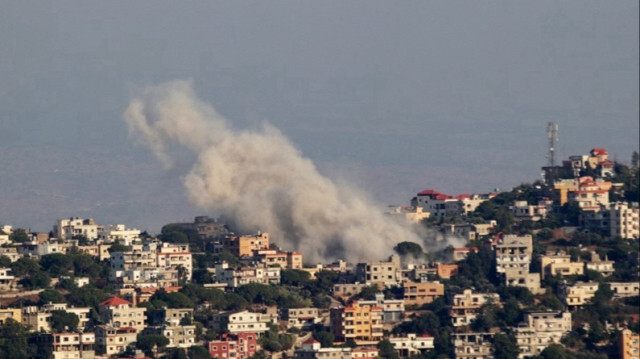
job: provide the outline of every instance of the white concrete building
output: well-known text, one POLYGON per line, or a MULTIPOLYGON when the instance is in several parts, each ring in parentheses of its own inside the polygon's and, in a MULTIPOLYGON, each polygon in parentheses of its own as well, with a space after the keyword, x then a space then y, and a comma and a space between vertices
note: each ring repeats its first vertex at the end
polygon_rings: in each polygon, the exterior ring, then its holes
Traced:
POLYGON ((453 305, 450 314, 454 327, 469 325, 477 316, 480 308, 487 303, 499 303, 500 299, 498 294, 494 293, 473 293, 471 289, 467 289, 462 293, 454 296, 453 305))
POLYGON ((92 219, 88 218, 70 217, 72 218, 59 219, 55 225, 53 231, 58 239, 71 239, 75 236, 83 236, 90 240, 95 240, 104 235, 104 226, 98 224, 92 219))
POLYGON ((531 312, 526 314, 524 322, 519 324, 515 329, 515 335, 520 351, 519 358, 521 359, 530 356, 537 356, 547 347, 552 344, 560 344, 562 337, 571 331, 571 313, 558 311, 550 312, 531 312))
POLYGON ((435 348, 434 343, 434 338, 430 336, 426 335, 418 335, 410 333, 405 336, 397 337, 389 337, 388 339, 394 346, 394 347, 398 352, 401 357, 410 357, 415 355, 419 355, 424 353, 435 348))

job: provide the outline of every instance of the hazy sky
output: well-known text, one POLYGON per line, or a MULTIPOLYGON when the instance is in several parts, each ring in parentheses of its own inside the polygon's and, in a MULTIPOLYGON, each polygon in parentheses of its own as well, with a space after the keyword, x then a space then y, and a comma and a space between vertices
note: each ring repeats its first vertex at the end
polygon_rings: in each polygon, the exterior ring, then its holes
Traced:
POLYGON ((539 167, 545 163, 545 123, 558 121, 560 128, 559 156, 585 153, 592 147, 606 147, 619 160, 627 161, 638 146, 639 125, 638 52, 638 1, 342 1, 212 2, 193 4, 169 1, 104 2, 4 2, 0 10, 0 222, 48 231, 57 217, 92 216, 102 223, 124 223, 157 232, 163 223, 190 218, 200 212, 188 203, 180 180, 190 162, 166 172, 147 150, 130 139, 121 116, 132 94, 138 88, 177 79, 191 79, 199 96, 212 104, 237 128, 253 127, 266 120, 277 127, 328 176, 351 181, 366 190, 381 203, 403 204, 420 189, 433 188, 454 194, 502 189, 539 178, 539 167))

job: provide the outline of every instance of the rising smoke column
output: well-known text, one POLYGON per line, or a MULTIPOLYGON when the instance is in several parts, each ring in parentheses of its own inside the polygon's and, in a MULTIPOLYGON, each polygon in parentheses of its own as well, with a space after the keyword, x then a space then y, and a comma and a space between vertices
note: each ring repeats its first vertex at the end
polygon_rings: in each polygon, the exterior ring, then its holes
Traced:
POLYGON ((175 145, 185 147, 197 156, 196 162, 184 179, 184 185, 191 201, 205 211, 220 211, 234 220, 241 230, 251 231, 259 229, 270 233, 275 242, 287 249, 302 252, 306 260, 315 261, 342 258, 352 261, 382 259, 393 253, 393 246, 402 241, 424 242, 415 231, 381 213, 379 207, 364 196, 346 186, 338 185, 320 174, 312 162, 306 158, 273 126, 266 124, 257 130, 233 130, 212 106, 199 100, 195 95, 190 82, 175 81, 146 89, 131 101, 124 114, 131 135, 141 139, 167 167, 174 162, 169 149, 175 145))

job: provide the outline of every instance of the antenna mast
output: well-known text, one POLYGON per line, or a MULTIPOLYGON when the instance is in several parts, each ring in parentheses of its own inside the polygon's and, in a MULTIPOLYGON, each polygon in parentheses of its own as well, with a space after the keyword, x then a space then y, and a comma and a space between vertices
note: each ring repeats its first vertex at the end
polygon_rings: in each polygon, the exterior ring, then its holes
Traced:
POLYGON ((547 126, 548 148, 548 152, 547 156, 549 172, 548 173, 548 183, 553 183, 556 177, 556 171, 557 173, 555 158, 556 143, 558 142, 558 127, 557 123, 553 122, 548 122, 547 126))

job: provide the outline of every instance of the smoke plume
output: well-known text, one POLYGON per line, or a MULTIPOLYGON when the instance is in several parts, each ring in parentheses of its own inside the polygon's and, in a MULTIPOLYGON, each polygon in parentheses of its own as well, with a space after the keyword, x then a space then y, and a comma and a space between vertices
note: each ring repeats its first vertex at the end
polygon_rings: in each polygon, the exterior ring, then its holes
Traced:
POLYGON ((235 130, 210 105, 199 100, 194 93, 190 82, 175 81, 142 90, 130 103, 123 116, 132 135, 142 140, 165 166, 170 167, 174 160, 171 154, 173 146, 178 145, 192 151, 198 159, 184 179, 184 184, 191 201, 203 210, 220 212, 234 220, 241 230, 252 231, 259 229, 269 233, 274 241, 286 249, 302 252, 306 262, 342 258, 350 261, 383 259, 393 253, 393 248, 398 242, 409 241, 425 244, 422 236, 409 226, 395 221, 382 213, 379 206, 347 186, 338 185, 319 173, 312 161, 305 157, 273 126, 266 124, 256 130, 235 130))

